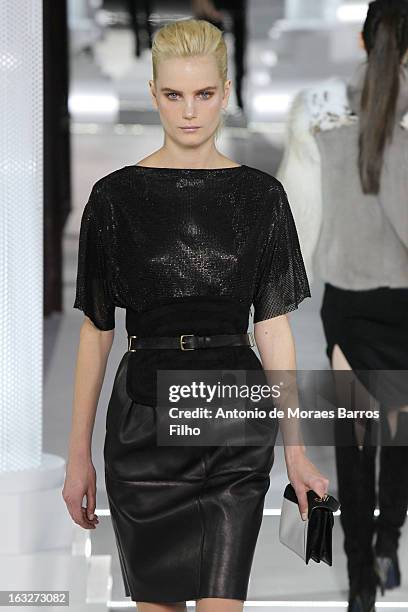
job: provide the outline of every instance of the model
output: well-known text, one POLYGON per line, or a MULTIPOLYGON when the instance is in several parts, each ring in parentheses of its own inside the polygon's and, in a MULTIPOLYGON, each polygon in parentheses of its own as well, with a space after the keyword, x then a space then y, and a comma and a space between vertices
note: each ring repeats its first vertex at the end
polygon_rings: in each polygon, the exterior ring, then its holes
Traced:
MULTIPOLYGON (((153 46, 153 78, 150 82, 153 103, 159 111, 165 134, 164 145, 147 158, 106 175, 94 184, 81 221, 75 306, 86 314, 81 332, 75 392, 73 424, 64 496, 73 519, 85 528, 94 529, 97 518, 89 519, 95 508, 95 475, 90 452, 91 431, 98 397, 115 328, 115 307, 125 308, 129 345, 117 369, 107 413, 104 451, 106 487, 126 593, 144 610, 179 610, 186 600, 197 600, 197 611, 241 611, 246 600, 249 577, 274 455, 274 444, 253 446, 162 445, 156 444, 157 422, 161 415, 156 400, 156 374, 159 369, 296 369, 295 350, 287 313, 297 308, 310 291, 291 210, 280 181, 265 172, 232 161, 218 152, 214 142, 232 85, 227 78, 227 53, 221 30, 203 19, 171 22, 156 33, 153 46), (248 323, 251 304, 254 308, 255 337, 263 363, 251 351, 248 323), (87 508, 81 508, 83 495, 87 496, 87 508)), ((284 444, 288 476, 298 495, 300 513, 307 511, 306 491, 312 489, 322 496, 327 492, 328 481, 306 457, 304 446, 284 444)), ((270 542, 272 555, 279 542, 270 542)))
POLYGON ((338 490, 349 580, 349 612, 374 611, 377 585, 384 591, 400 585, 400 570, 397 553, 400 534, 408 508, 408 381, 408 205, 407 159, 408 153, 408 2, 400 0, 377 0, 370 3, 360 40, 368 56, 348 85, 338 78, 300 92, 294 102, 290 116, 287 148, 277 176, 282 181, 290 199, 309 278, 315 273, 325 282, 321 316, 327 343, 327 355, 334 370, 350 370, 356 372, 361 409, 373 399, 380 407, 381 423, 336 421, 335 431, 338 490), (381 446, 378 499, 379 517, 375 518, 376 496, 375 465, 378 438, 381 446), (300 171, 302 175, 302 190, 299 186, 300 171))

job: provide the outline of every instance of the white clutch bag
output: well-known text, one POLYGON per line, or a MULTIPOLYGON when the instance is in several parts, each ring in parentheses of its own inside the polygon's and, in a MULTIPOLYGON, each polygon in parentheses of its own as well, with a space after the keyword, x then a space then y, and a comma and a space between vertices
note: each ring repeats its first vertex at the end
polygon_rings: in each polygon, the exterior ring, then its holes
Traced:
POLYGON ((333 496, 327 495, 322 499, 312 490, 307 491, 308 505, 308 519, 303 521, 300 514, 297 497, 293 486, 289 483, 285 488, 282 505, 279 528, 279 541, 296 553, 308 564, 310 558, 318 563, 322 561, 332 566, 332 530, 334 523, 333 513, 339 509, 340 504, 333 496))

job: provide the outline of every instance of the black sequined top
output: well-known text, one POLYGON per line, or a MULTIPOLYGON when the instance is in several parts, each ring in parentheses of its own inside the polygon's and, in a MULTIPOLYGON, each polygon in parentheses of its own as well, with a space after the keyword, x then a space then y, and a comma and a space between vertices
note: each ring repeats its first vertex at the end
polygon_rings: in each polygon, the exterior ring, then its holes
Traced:
POLYGON ((225 168, 203 169, 155 168, 134 165, 121 168, 99 179, 94 185, 83 213, 80 230, 75 308, 80 308, 102 331, 115 328, 115 307, 122 307, 138 313, 169 301, 187 297, 227 296, 248 311, 254 305, 254 323, 294 310, 304 298, 311 295, 294 221, 284 188, 276 178, 262 171, 245 165, 225 168))
MULTIPOLYGON (((254 308, 254 323, 295 310, 304 298, 311 295, 293 216, 282 184, 269 174, 246 165, 213 169, 186 169, 146 167, 134 165, 121 168, 99 179, 94 185, 83 213, 80 231, 75 307, 81 309, 101 331, 115 328, 115 307, 126 308, 126 330, 129 335, 158 335, 243 333, 247 331, 251 304, 254 308)), ((154 405, 156 396, 156 373, 158 369, 209 369, 213 368, 262 369, 260 361, 249 347, 223 347, 194 351, 144 349, 131 352, 127 378, 127 392, 137 401, 154 405)))

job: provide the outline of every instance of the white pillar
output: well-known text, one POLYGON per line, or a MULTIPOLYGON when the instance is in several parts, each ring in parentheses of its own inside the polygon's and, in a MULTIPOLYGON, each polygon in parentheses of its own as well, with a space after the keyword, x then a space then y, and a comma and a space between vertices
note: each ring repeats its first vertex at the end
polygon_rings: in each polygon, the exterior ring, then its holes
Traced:
POLYGON ((0 537, 2 553, 18 553, 57 547, 72 542, 72 522, 63 503, 61 491, 65 470, 65 459, 42 453, 43 349, 43 106, 42 2, 36 0, 17 0, 0 3, 0 121, 1 127, 0 150, 0 178, 1 200, 0 223, 0 510, 0 537), (43 503, 49 508, 42 514, 38 512, 43 503), (25 503, 32 501, 29 512, 25 503), (53 519, 50 510, 58 513, 53 519))
POLYGON ((0 150, 1 219, 0 225, 0 472, 40 467, 42 448, 42 365, 43 275, 42 139, 42 3, 29 0, 0 3, 0 25, 1 31, 0 54, 0 116, 1 127, 0 150))
MULTIPOLYGON (((90 599, 87 585, 93 564, 84 546, 80 554, 72 555, 72 545, 75 534, 89 539, 89 533, 77 527, 70 517, 61 494, 65 473, 65 459, 42 452, 43 350, 43 112, 42 2, 37 0, 17 0, 0 4, 0 244, 0 590, 69 590, 73 610, 85 610, 90 599)), ((106 556, 102 574, 108 583, 110 556, 106 556)), ((106 610, 107 588, 102 593, 100 610, 106 610)), ((92 560, 100 563, 101 557, 92 560)))

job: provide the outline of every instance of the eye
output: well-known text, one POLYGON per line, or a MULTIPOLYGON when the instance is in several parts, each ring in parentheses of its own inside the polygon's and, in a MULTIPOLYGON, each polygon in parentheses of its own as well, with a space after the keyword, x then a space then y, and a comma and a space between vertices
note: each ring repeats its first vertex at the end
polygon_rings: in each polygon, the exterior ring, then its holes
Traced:
POLYGON ((201 91, 199 95, 204 96, 204 99, 208 99, 213 95, 212 92, 206 91, 206 90, 202 92, 201 91))
MULTIPOLYGON (((201 98, 202 99, 206 99, 204 100, 211 98, 213 94, 214 93, 209 91, 205 90, 198 94, 201 98)), ((169 92, 165 94, 168 100, 174 100, 178 99, 178 94, 175 92, 169 92)))

